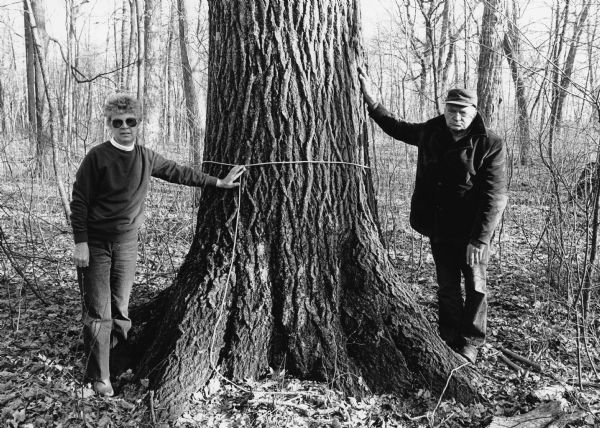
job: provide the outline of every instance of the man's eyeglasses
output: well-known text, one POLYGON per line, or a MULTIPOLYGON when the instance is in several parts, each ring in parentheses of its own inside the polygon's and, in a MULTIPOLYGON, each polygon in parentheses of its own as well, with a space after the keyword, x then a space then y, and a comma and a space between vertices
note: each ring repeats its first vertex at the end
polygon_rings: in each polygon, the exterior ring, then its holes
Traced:
POLYGON ((127 118, 123 121, 122 119, 113 119, 111 122, 112 127, 115 128, 122 128, 124 122, 128 127, 132 128, 137 126, 138 122, 136 118, 127 118))

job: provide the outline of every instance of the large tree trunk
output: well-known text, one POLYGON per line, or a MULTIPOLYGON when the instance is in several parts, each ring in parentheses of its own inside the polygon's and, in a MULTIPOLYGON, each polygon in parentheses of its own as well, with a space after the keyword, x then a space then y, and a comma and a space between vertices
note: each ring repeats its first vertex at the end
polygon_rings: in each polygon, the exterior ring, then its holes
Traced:
MULTIPOLYGON (((210 39, 207 127, 204 156, 209 174, 222 176, 229 168, 207 162, 248 163, 331 161, 349 164, 300 163, 249 166, 240 193, 209 188, 203 193, 194 241, 175 284, 158 306, 159 312, 145 329, 152 341, 140 365, 139 374, 150 377, 162 418, 175 418, 186 409, 190 395, 206 384, 217 366, 234 380, 261 376, 271 367, 283 367, 297 377, 329 381, 346 392, 361 394, 367 385, 373 392, 402 392, 419 386, 441 392, 452 370, 464 363, 440 339, 421 312, 389 260, 379 238, 376 215, 369 201, 368 170, 352 164, 364 163, 365 119, 355 68, 364 61, 360 38, 359 6, 357 0, 273 0, 269 2, 209 1, 210 39)), ((467 402, 477 395, 468 380, 474 374, 466 367, 453 374, 447 393, 467 402)))
POLYGON ((478 78, 477 87, 478 105, 479 111, 484 118, 487 125, 493 128, 497 122, 497 109, 499 105, 500 97, 501 78, 502 42, 501 31, 499 31, 500 21, 503 11, 501 0, 490 0, 485 3, 482 22, 480 41, 480 52, 478 62, 478 78))

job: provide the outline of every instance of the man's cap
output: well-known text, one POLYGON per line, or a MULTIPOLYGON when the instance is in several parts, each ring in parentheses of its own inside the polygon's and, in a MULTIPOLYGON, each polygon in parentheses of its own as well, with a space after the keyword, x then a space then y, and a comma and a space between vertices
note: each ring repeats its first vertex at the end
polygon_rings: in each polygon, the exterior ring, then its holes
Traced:
POLYGON ((447 96, 445 102, 447 104, 453 104, 463 106, 472 106, 477 107, 477 95, 472 91, 467 89, 461 88, 453 88, 448 91, 447 96))

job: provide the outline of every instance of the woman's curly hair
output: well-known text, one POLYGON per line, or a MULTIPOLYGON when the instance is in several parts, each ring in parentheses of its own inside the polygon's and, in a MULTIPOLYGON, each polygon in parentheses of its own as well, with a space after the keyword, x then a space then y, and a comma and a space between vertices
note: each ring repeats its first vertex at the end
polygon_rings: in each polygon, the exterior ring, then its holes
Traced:
POLYGON ((109 96, 106 100, 103 108, 103 112, 107 122, 111 120, 112 116, 117 114, 130 113, 139 119, 141 119, 142 111, 141 104, 136 97, 128 93, 116 93, 109 96))

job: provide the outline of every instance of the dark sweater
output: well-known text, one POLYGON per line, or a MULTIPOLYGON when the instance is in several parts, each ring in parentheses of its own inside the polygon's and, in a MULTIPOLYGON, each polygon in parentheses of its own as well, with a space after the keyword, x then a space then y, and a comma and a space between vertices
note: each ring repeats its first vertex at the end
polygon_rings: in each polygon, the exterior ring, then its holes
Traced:
POLYGON ((143 146, 135 145, 132 151, 124 151, 117 148, 107 141, 91 149, 82 162, 77 172, 72 194, 71 211, 71 223, 73 230, 75 243, 86 242, 91 239, 99 239, 107 241, 124 241, 137 238, 138 230, 144 219, 144 203, 151 175, 169 182, 191 186, 216 185, 217 178, 208 175, 166 159, 155 152, 143 146))

